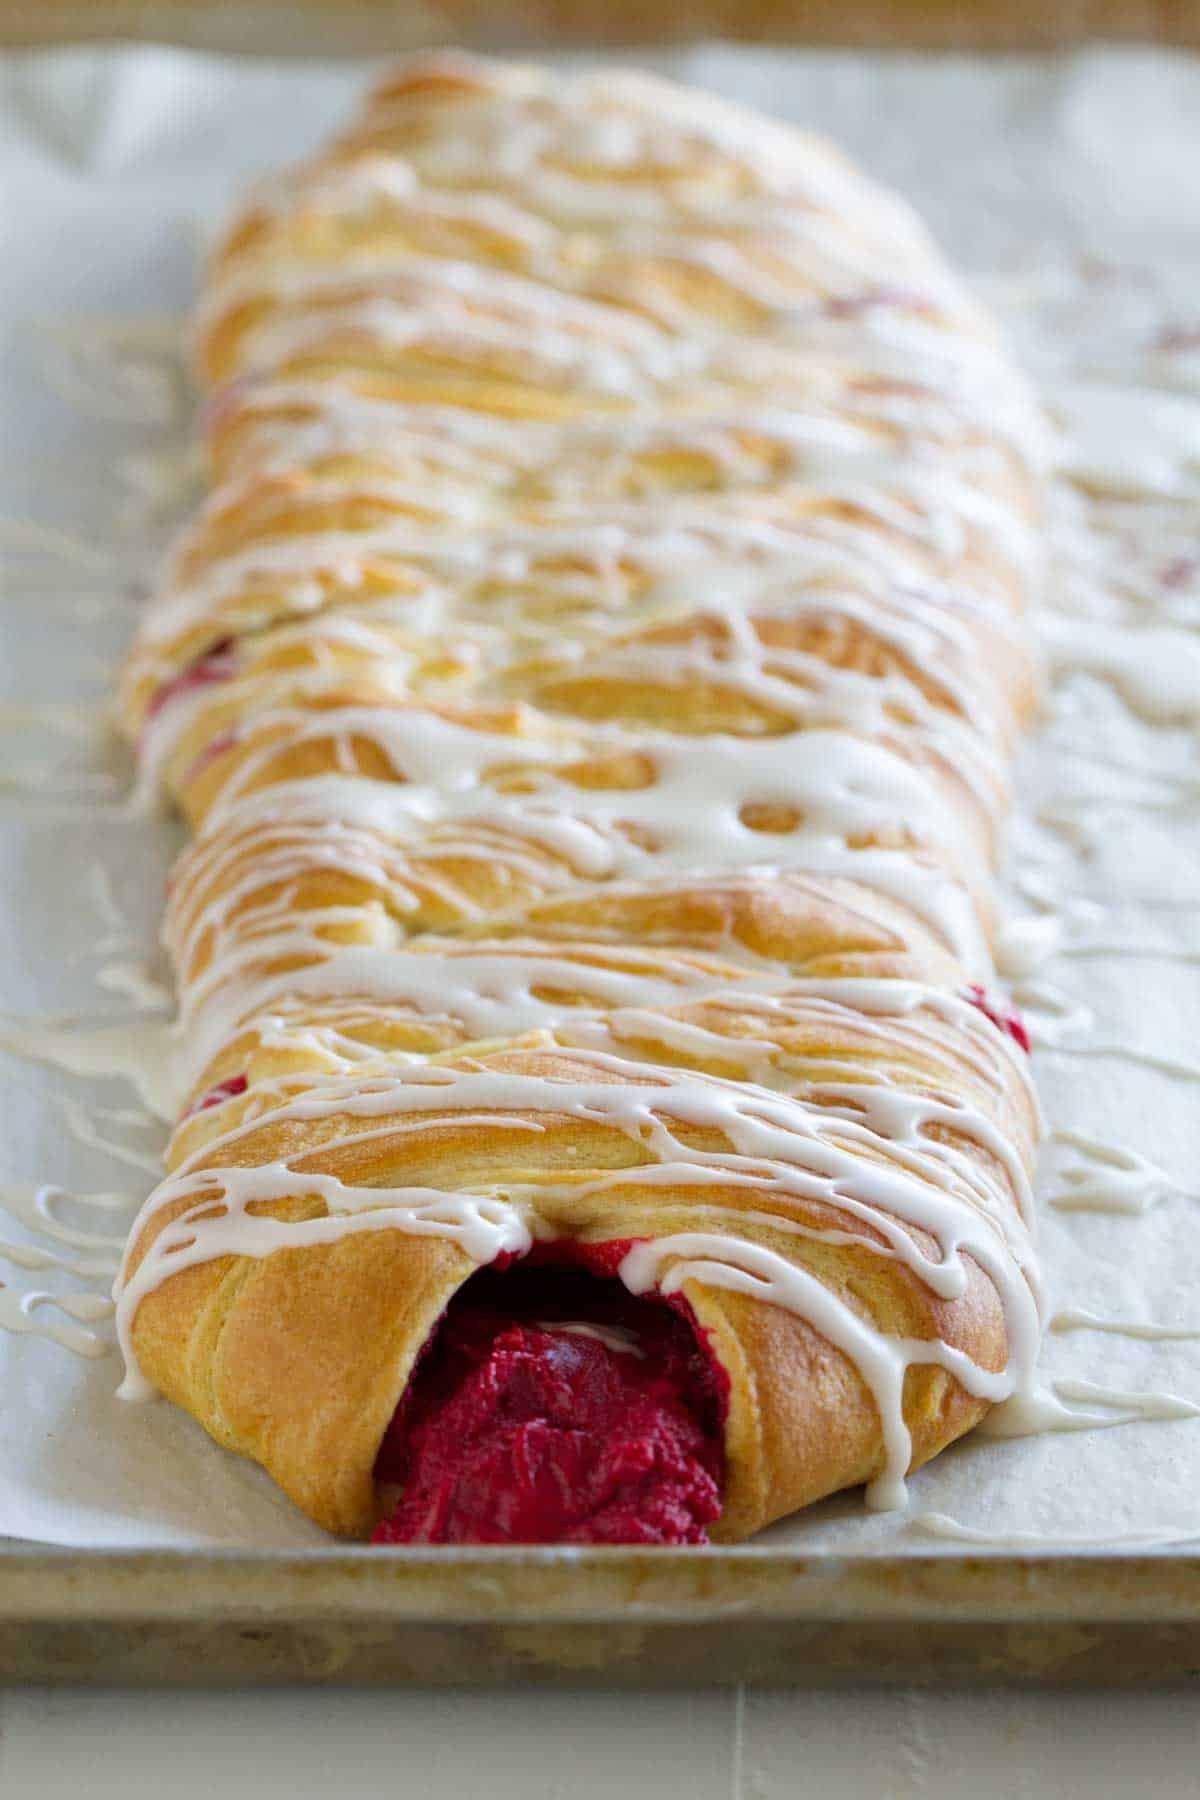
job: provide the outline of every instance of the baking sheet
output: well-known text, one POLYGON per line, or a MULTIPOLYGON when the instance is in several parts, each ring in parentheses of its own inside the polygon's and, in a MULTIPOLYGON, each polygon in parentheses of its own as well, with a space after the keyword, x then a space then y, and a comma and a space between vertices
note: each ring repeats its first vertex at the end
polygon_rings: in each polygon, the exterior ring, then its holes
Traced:
MULTIPOLYGON (((1187 189, 1200 159, 1200 64, 1183 57, 1103 50, 1061 61, 880 58, 708 47, 645 62, 833 133, 872 173, 904 190, 1007 325, 1017 351, 1067 426, 1067 460, 1094 498, 1065 487, 1055 499, 1056 561, 1043 626, 1056 678, 1047 725, 1024 759, 1022 816, 1014 833, 1015 909, 1033 922, 1013 935, 1014 968, 1058 940, 1061 953, 1020 977, 1043 1041, 1037 1071, 1051 1124, 1113 1147, 1114 1164, 1071 1144, 1051 1146, 1042 1185, 1044 1255, 1059 1317, 1200 1333, 1200 1248, 1193 1228, 1200 1126, 1194 1080, 1200 941, 1200 784, 1194 732, 1200 713, 1200 215, 1187 189), (1131 1046, 1171 1066, 1128 1060, 1131 1046), (1081 647, 1074 614, 1092 619, 1081 647)), ((17 55, 0 69, 0 185, 5 197, 1 571, 0 834, 0 1006, 61 1035, 61 1014, 136 1021, 128 993, 145 1001, 173 828, 133 815, 124 798, 130 773, 101 728, 109 673, 191 473, 179 320, 193 293, 200 240, 248 177, 308 150, 345 112, 368 72, 362 66, 292 67, 142 49, 17 55)), ((221 1452, 173 1408, 118 1401, 119 1362, 98 1312, 106 1278, 26 1265, 46 1253, 98 1265, 112 1249, 73 1245, 21 1223, 39 1183, 122 1200, 49 1201, 80 1232, 112 1239, 149 1185, 159 1135, 139 1099, 118 1083, 70 1077, 7 1054, 0 1058, 0 1397, 0 1533, 70 1546, 299 1548, 327 1543, 256 1470, 221 1452)), ((1124 1335, 1091 1327, 1051 1332, 1043 1361, 1061 1407, 1134 1423, 997 1442, 976 1435, 912 1481, 910 1514, 870 1515, 849 1495, 761 1536, 756 1547, 883 1554, 1094 1547, 1169 1549, 1200 1537, 1200 1421, 1200 1338, 1124 1335)))

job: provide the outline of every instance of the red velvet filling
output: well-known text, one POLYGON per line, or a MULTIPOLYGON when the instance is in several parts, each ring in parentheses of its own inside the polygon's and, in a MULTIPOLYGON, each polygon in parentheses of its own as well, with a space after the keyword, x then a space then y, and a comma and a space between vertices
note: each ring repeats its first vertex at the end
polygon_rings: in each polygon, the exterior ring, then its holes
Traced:
POLYGON ((1185 588, 1192 585, 1200 571, 1200 557, 1187 556, 1176 559, 1167 564, 1160 572, 1159 579, 1163 586, 1172 589, 1185 588))
POLYGON ((250 376, 238 376, 222 384, 202 403, 199 414, 201 429, 206 432, 218 427, 235 412, 255 383, 250 376))
POLYGON ((230 727, 212 739, 188 766, 179 785, 185 789, 214 761, 238 743, 238 729, 230 727))
MULTIPOLYGON (((706 1526, 719 1515, 727 1377, 704 1347, 687 1303, 634 1297, 612 1280, 532 1257, 511 1272, 481 1271, 453 1300, 388 1429, 376 1465, 377 1481, 404 1486, 399 1504, 373 1535, 375 1543, 511 1543, 683 1544, 707 1542, 706 1526)), ((594 1248, 619 1254, 585 1257, 605 1271, 628 1249, 625 1244, 594 1248)))
POLYGON ((880 309, 896 309, 909 311, 930 317, 936 309, 930 298, 914 290, 897 286, 877 285, 854 293, 829 297, 823 306, 827 316, 836 319, 855 319, 870 311, 880 309))
POLYGON ((246 1092, 248 1084, 247 1076, 242 1072, 224 1080, 213 1087, 194 1105, 186 1110, 181 1117, 181 1122, 232 1097, 237 1097, 246 1092))
POLYGON ((1031 1042, 1028 1030, 1021 1015, 1011 1004, 1003 1005, 990 995, 981 984, 969 984, 965 996, 995 1025, 1010 1036, 1026 1054, 1031 1054, 1031 1042))
POLYGON ((232 678, 236 672, 237 658, 237 646, 234 638, 227 637, 220 640, 179 674, 163 684, 153 696, 147 709, 146 718, 151 720, 174 698, 197 687, 222 682, 232 678))

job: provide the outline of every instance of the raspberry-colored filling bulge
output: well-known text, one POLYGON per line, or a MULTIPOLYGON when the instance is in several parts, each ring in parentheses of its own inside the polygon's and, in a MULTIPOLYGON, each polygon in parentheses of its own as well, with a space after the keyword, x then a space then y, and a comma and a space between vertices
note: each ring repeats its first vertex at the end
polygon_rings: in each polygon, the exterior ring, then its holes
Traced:
MULTIPOLYGON (((707 1542, 707 1526, 720 1514, 727 1380, 684 1301, 633 1297, 616 1280, 535 1257, 504 1271, 482 1270, 452 1300, 389 1426, 374 1471, 380 1488, 399 1490, 399 1500, 372 1538, 378 1544, 548 1543, 681 1545, 707 1542)), ((624 1244, 599 1247, 624 1253, 624 1244)))

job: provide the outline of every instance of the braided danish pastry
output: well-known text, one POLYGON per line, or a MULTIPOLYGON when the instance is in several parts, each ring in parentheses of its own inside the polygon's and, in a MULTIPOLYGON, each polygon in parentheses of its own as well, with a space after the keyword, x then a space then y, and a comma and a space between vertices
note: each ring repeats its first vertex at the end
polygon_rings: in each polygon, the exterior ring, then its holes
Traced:
POLYGON ((254 194, 214 254, 195 339, 214 492, 175 550, 124 669, 120 707, 146 783, 183 811, 195 834, 172 879, 165 932, 181 996, 174 1069, 181 1114, 161 1183, 134 1227, 117 1290, 129 1391, 159 1390, 271 1475, 321 1526, 387 1541, 734 1541, 828 1493, 864 1482, 874 1504, 1029 1378, 1040 1335, 1028 1181, 1039 1127, 1019 1019, 989 995, 990 876, 1007 804, 1009 754, 1036 687, 1023 610, 1037 560, 1039 420, 991 334, 911 217, 820 142, 646 77, 608 72, 571 78, 444 53, 404 63, 324 155, 254 194))

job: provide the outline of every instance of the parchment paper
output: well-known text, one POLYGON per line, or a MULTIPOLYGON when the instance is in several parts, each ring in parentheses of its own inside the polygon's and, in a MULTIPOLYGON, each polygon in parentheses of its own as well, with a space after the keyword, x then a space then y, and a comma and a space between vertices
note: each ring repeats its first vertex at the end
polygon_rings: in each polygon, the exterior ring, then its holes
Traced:
MULTIPOLYGON (((1016 349, 1068 422, 1121 394, 1131 432, 1146 413, 1145 390, 1173 390, 1171 418, 1156 425, 1154 472, 1111 421, 1067 441, 1075 471, 1097 486, 1151 486, 1159 498, 1093 512, 1069 492, 1055 504, 1063 553, 1047 601, 1058 610, 1159 627, 1166 605, 1178 655, 1158 656, 1140 677, 1121 648, 1081 673, 1052 617, 1046 635, 1060 672, 1046 729, 1024 757, 1023 814, 1014 836, 1015 911, 1030 914, 1030 894, 1092 896, 1107 913, 1074 902, 1064 915, 1068 940, 1200 949, 1200 924, 1187 905, 1200 891, 1200 785, 1196 749, 1200 542, 1200 64, 1179 56, 1102 50, 1063 61, 885 58, 708 47, 652 60, 668 71, 831 133, 874 174, 906 192, 1006 323, 1016 349), (1094 526, 1115 520, 1132 540, 1101 556, 1094 526)), ((131 1017, 130 969, 152 953, 174 828, 130 817, 120 798, 130 770, 104 739, 98 708, 171 512, 185 497, 190 468, 178 322, 194 291, 198 243, 246 179, 309 150, 346 112, 368 69, 267 65, 146 48, 17 55, 0 66, 0 266, 3 270, 0 672, 0 1005, 7 1016, 131 1017)), ((111 1326, 19 1300, 35 1290, 74 1302, 105 1293, 106 1278, 19 1266, 14 1256, 64 1247, 0 1212, 0 1474, 0 1533, 66 1544, 299 1546, 326 1542, 256 1470, 222 1452, 172 1407, 118 1401, 119 1360, 112 1350, 89 1358, 11 1323, 90 1332, 102 1351, 111 1326)), ((1187 1418, 995 1442, 975 1436, 913 1480, 911 1514, 870 1515, 849 1495, 757 1540, 818 1550, 962 1550, 918 1522, 931 1512, 951 1518, 983 1548, 1039 1543, 1173 1545, 1200 1534, 1200 1420, 1187 1418)), ((1160 1199, 1143 1214, 1059 1210, 1073 1150, 1051 1149, 1044 1181, 1042 1242, 1057 1310, 1200 1330, 1200 1244, 1195 1231, 1200 1087, 1116 1056, 1077 1058, 1048 1052, 1037 1063, 1048 1118, 1140 1153, 1165 1173, 1156 1188, 1133 1171, 1109 1170, 1111 1193, 1160 1199)), ((59 1210, 90 1233, 117 1234, 151 1181, 159 1133, 121 1084, 67 1077, 0 1051, 0 1181, 126 1195, 126 1203, 59 1210)), ((1057 958, 1024 982, 1045 1037, 1195 1058, 1200 965, 1117 953, 1057 958)), ((1089 1329, 1050 1334, 1045 1377, 1200 1402, 1200 1340, 1144 1341, 1089 1329)))

